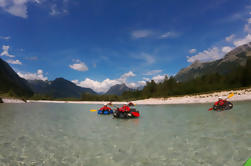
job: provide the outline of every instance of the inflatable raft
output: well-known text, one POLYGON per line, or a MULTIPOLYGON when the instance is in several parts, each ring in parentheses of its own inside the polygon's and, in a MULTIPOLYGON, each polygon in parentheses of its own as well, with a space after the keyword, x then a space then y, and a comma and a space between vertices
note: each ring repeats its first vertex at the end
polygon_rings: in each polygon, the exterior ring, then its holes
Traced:
POLYGON ((233 104, 231 102, 227 101, 222 105, 213 105, 213 110, 216 111, 220 111, 229 110, 233 108, 233 104))
POLYGON ((125 112, 120 111, 117 109, 113 114, 114 118, 127 119, 136 118, 140 117, 140 115, 139 111, 135 110, 137 109, 132 109, 128 112, 124 111, 125 112))
POLYGON ((98 110, 98 112, 97 113, 101 115, 103 114, 104 115, 108 115, 113 113, 113 110, 98 110))

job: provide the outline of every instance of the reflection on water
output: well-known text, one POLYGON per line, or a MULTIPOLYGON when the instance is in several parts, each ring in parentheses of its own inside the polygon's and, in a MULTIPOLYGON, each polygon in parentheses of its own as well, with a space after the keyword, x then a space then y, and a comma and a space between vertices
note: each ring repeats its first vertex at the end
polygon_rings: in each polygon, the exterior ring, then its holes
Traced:
POLYGON ((234 109, 230 111, 220 112, 211 112, 207 111, 209 105, 176 105, 154 106, 137 106, 142 115, 140 119, 132 119, 128 120, 114 119, 110 116, 97 115, 96 112, 87 111, 99 107, 94 105, 62 104, 0 104, 0 166, 4 165, 17 166, 21 165, 52 166, 117 166, 179 166, 187 165, 195 166, 200 165, 223 166, 237 166, 242 164, 247 158, 251 156, 251 118, 250 102, 235 103, 234 109))

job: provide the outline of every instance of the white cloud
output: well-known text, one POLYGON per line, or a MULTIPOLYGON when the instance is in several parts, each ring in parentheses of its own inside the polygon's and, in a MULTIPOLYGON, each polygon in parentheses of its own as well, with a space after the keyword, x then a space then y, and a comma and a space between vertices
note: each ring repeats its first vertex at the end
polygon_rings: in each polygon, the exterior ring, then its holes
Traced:
POLYGON ((78 85, 79 86, 83 87, 90 88, 97 92, 104 92, 108 91, 108 89, 112 86, 117 85, 115 84, 119 84, 122 83, 117 80, 111 80, 108 78, 100 82, 95 80, 89 79, 91 78, 87 78, 83 81, 73 80, 72 82, 78 85))
POLYGON ((226 46, 222 48, 222 52, 225 53, 227 53, 231 51, 232 49, 233 51, 233 48, 228 46, 226 46))
POLYGON ((9 51, 8 53, 10 46, 6 45, 3 45, 2 47, 3 51, 0 55, 1 56, 6 56, 12 58, 16 56, 9 54, 9 51))
POLYGON ((137 76, 131 71, 129 71, 129 72, 122 75, 121 77, 124 78, 132 77, 137 76))
MULTIPOLYGON (((251 33, 251 18, 250 16, 247 20, 247 22, 244 26, 244 31, 250 33, 251 33)), ((251 11, 249 14, 251 15, 251 11)))
POLYGON ((137 85, 138 86, 142 84, 141 82, 136 83, 138 84, 127 83, 127 79, 130 77, 132 77, 136 76, 133 72, 129 71, 129 72, 122 75, 121 76, 120 78, 112 80, 108 78, 102 81, 98 81, 90 79, 91 78, 86 78, 84 81, 74 80, 72 82, 79 86, 83 87, 90 88, 97 92, 105 92, 109 90, 109 88, 117 84, 120 84, 125 83, 127 86, 132 87, 137 85))
POLYGON ((51 7, 49 14, 53 16, 58 14, 59 13, 56 8, 56 4, 53 4, 51 7))
POLYGON ((153 71, 149 71, 144 74, 145 75, 154 75, 162 72, 162 70, 151 70, 153 71))
POLYGON ((191 54, 192 54, 197 52, 197 50, 193 48, 194 49, 190 49, 189 52, 191 54))
POLYGON ((118 80, 119 82, 126 83, 127 78, 137 76, 131 71, 129 71, 129 72, 122 75, 118 80))
POLYGON ((18 60, 14 60, 10 59, 6 61, 11 64, 22 65, 22 62, 18 60))
POLYGON ((235 37, 235 35, 233 34, 231 35, 226 37, 225 40, 227 42, 232 42, 235 37))
POLYGON ((0 0, 0 8, 1 8, 6 12, 14 16, 20 17, 23 18, 27 18, 28 16, 28 4, 31 3, 41 4, 41 3, 46 1, 48 5, 49 11, 50 9, 49 14, 53 16, 57 15, 64 14, 68 13, 68 9, 67 11, 69 0, 61 0, 56 2, 56 1, 42 0, 0 0))
POLYGON ((233 44, 237 47, 243 45, 243 44, 247 44, 247 43, 251 42, 251 36, 249 33, 248 35, 241 39, 239 39, 235 41, 234 42, 233 44))
POLYGON ((142 52, 142 53, 135 55, 133 55, 133 58, 138 59, 145 61, 145 63, 149 65, 154 63, 155 61, 155 60, 154 56, 147 53, 142 52))
POLYGON ((207 50, 202 51, 204 52, 199 52, 199 53, 195 55, 190 57, 188 55, 187 57, 187 61, 191 63, 192 63, 198 60, 202 62, 206 62, 216 60, 222 58, 224 55, 222 51, 217 47, 214 47, 207 50))
POLYGON ((164 81, 165 77, 169 77, 168 76, 167 74, 163 75, 159 75, 152 77, 152 81, 153 80, 157 83, 164 81))
POLYGON ((136 30, 131 32, 131 35, 133 39, 137 39, 144 38, 152 37, 156 39, 163 39, 174 38, 178 36, 179 36, 179 34, 175 32, 169 31, 170 32, 161 33, 156 31, 150 30, 146 30, 142 29, 144 30, 136 30))
POLYGON ((27 18, 28 17, 27 12, 28 14, 27 5, 29 3, 39 3, 39 1, 37 0, 0 0, 0 7, 5 11, 12 15, 23 18, 27 18))
POLYGON ((148 82, 152 80, 149 78, 143 77, 143 80, 148 82))
POLYGON ((132 38, 136 39, 150 37, 148 36, 152 35, 152 31, 148 30, 135 30, 137 31, 133 31, 132 34, 131 32, 132 38))
POLYGON ((155 59, 152 55, 144 53, 143 55, 142 53, 142 57, 145 58, 145 59, 148 65, 149 64, 153 64, 155 61, 155 59))
MULTIPOLYGON (((109 88, 117 84, 121 84, 124 83, 130 88, 136 89, 137 88, 143 86, 145 86, 147 81, 150 81, 151 79, 147 78, 143 78, 143 80, 134 82, 127 82, 127 78, 130 77, 134 77, 135 75, 134 73, 130 71, 130 72, 123 74, 120 78, 112 80, 108 78, 102 81, 98 81, 87 78, 83 81, 76 80, 72 80, 72 82, 79 86, 83 87, 90 88, 97 92, 106 92, 110 89, 109 88), (123 79, 124 78, 126 79, 123 79)), ((157 83, 161 82, 169 75, 165 74, 163 75, 158 75, 151 78, 157 83)))
POLYGON ((83 72, 88 70, 88 68, 85 63, 80 61, 81 60, 76 60, 76 63, 68 66, 74 70, 81 71, 83 72))
POLYGON ((244 27, 244 31, 250 33, 251 33, 251 25, 250 24, 246 24, 244 27))
POLYGON ((136 89, 139 87, 145 86, 146 85, 146 81, 138 81, 136 82, 128 83, 126 84, 129 88, 136 89))
POLYGON ((69 11, 65 8, 64 7, 61 9, 56 5, 58 4, 53 4, 50 9, 50 10, 49 14, 52 16, 60 15, 63 14, 67 14, 68 12, 69 11))
POLYGON ((160 34, 160 38, 164 39, 167 38, 173 38, 178 36, 178 34, 174 32, 167 32, 165 33, 161 35, 160 34))
POLYGON ((27 80, 43 80, 44 81, 49 79, 43 75, 43 70, 39 69, 36 73, 24 73, 18 72, 17 74, 21 77, 27 80))
MULTIPOLYGON (((9 36, 0 36, 0 39, 6 40, 10 40, 12 38, 9 36)), ((0 0, 0 1, 1 1, 2 0, 0 0)))

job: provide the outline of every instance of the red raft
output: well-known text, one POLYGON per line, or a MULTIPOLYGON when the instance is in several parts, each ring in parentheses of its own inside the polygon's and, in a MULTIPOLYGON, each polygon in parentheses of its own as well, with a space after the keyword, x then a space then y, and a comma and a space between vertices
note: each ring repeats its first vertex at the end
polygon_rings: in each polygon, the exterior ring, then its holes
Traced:
POLYGON ((116 109, 113 113, 114 118, 127 119, 133 118, 137 118, 141 116, 140 115, 139 111, 138 111, 135 109, 131 109, 128 111, 124 111, 118 108, 117 107, 117 111, 116 109))

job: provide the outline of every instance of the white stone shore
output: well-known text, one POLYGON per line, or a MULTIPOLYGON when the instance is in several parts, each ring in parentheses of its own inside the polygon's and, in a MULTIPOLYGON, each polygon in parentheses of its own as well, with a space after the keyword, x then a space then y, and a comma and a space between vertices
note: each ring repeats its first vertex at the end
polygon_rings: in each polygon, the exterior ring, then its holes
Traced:
MULTIPOLYGON (((226 91, 210 93, 206 94, 196 95, 190 95, 179 97, 159 98, 153 98, 141 100, 131 101, 137 105, 150 105, 169 104, 184 104, 203 103, 213 103, 218 100, 218 97, 228 98, 227 97, 230 93, 234 93, 234 96, 231 98, 227 100, 232 101, 251 101, 251 88, 247 89, 231 91, 226 91)), ((36 102, 45 103, 66 103, 85 104, 104 104, 109 102, 107 101, 57 101, 39 100, 27 100, 27 102, 31 102, 38 103, 36 102)), ((114 104, 124 104, 127 102, 111 102, 114 104)))
POLYGON ((20 99, 4 98, 2 98, 3 103, 24 103, 26 102, 20 99))

